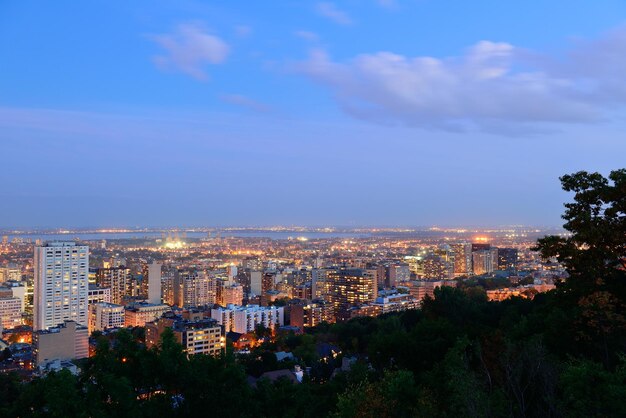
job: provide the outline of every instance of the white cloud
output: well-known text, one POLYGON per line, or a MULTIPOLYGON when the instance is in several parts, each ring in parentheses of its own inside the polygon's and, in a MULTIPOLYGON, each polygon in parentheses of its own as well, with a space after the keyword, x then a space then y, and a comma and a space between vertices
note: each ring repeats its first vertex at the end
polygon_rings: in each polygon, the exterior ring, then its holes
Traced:
POLYGON ((389 52, 363 54, 346 61, 334 61, 323 49, 312 50, 308 59, 295 65, 295 70, 306 75, 316 82, 330 89, 339 106, 347 113, 357 118, 382 123, 398 123, 419 127, 457 131, 478 130, 512 134, 549 130, 562 123, 586 123, 597 122, 610 116, 616 106, 626 106, 626 28, 621 28, 595 40, 580 42, 558 57, 550 57, 522 49, 506 43, 482 41, 469 48, 460 56, 441 58, 425 56, 410 57, 389 52))
POLYGON ((349 25, 353 23, 349 15, 337 8, 335 4, 328 2, 321 2, 316 4, 316 9, 319 14, 333 21, 338 24, 345 25, 349 25))
POLYGON ((230 48, 223 40, 216 36, 207 33, 203 26, 195 23, 186 23, 178 26, 173 33, 150 36, 157 44, 163 48, 165 53, 154 57, 155 64, 160 68, 166 70, 177 70, 203 81, 208 78, 205 68, 209 63, 213 65, 223 63, 226 59, 230 48))

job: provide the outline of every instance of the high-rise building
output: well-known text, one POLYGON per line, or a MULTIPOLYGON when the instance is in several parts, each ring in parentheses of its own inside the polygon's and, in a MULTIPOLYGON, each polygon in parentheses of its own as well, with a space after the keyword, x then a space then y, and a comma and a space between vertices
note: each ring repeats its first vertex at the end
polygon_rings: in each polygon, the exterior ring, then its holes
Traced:
POLYGON ((473 259, 473 273, 476 275, 489 274, 493 272, 495 266, 497 269, 497 262, 498 264, 497 255, 497 248, 491 248, 491 249, 475 251, 472 253, 473 259))
POLYGON ((328 268, 323 268, 321 269, 313 269, 311 273, 312 291, 312 298, 315 299, 319 298, 329 300, 329 296, 332 290, 332 286, 328 279, 328 274, 336 270, 328 268))
POLYGON ((161 272, 162 264, 156 262, 152 262, 148 267, 148 283, 147 302, 154 304, 161 304, 161 272))
POLYGON ((298 327, 302 330, 305 327, 313 327, 323 322, 331 323, 335 321, 334 310, 332 304, 321 299, 309 301, 301 301, 301 303, 294 304, 290 306, 290 325, 298 327))
POLYGON ((175 305, 182 307, 194 307, 208 305, 212 305, 217 303, 217 278, 209 276, 205 271, 190 270, 192 271, 182 271, 178 272, 174 289, 175 299, 175 305))
POLYGON ((162 274, 161 287, 161 295, 163 303, 167 304, 172 306, 176 304, 176 290, 178 271, 175 269, 168 269, 162 274))
POLYGON ((274 290, 275 288, 275 282, 276 274, 272 272, 265 272, 263 275, 262 279, 261 288, 261 294, 263 294, 268 291, 270 290, 274 290))
POLYGON ((331 292, 329 296, 329 300, 333 306, 338 320, 342 320, 349 319, 349 309, 354 306, 369 302, 376 300, 378 287, 376 281, 376 277, 365 273, 363 269, 356 269, 343 267, 329 273, 327 279, 331 286, 331 292))
POLYGON ((423 263, 423 274, 425 278, 439 280, 448 280, 453 278, 454 274, 454 263, 444 254, 431 253, 424 258, 423 263))
POLYGON ((130 276, 130 269, 123 266, 117 267, 99 268, 96 273, 96 284, 100 287, 107 287, 111 289, 111 302, 115 304, 122 304, 125 296, 130 296, 133 294, 130 276))
POLYGON ((498 248, 498 264, 497 269, 502 270, 517 271, 518 250, 515 248, 498 248))
MULTIPOLYGON (((385 268, 385 280, 384 284, 386 288, 395 288, 399 284, 410 280, 410 271, 408 263, 390 263, 385 268)), ((383 284, 379 282, 379 285, 383 284)))
POLYGON ((454 256, 454 276, 468 276, 472 274, 472 244, 468 243, 458 243, 451 246, 454 256))
POLYGON ((250 293, 259 296, 262 294, 263 287, 262 284, 263 280, 262 279, 263 275, 261 271, 250 271, 250 293))
POLYGON ((34 282, 34 299, 33 326, 34 330, 44 330, 61 324, 70 319, 81 325, 87 326, 88 320, 87 310, 88 302, 88 280, 89 250, 87 246, 79 245, 73 242, 52 242, 42 246, 35 247, 34 262, 35 277, 34 282))
POLYGON ((222 290, 222 297, 220 305, 225 306, 232 304, 233 305, 242 305, 243 301, 243 287, 240 285, 233 285, 229 286, 225 286, 222 290))

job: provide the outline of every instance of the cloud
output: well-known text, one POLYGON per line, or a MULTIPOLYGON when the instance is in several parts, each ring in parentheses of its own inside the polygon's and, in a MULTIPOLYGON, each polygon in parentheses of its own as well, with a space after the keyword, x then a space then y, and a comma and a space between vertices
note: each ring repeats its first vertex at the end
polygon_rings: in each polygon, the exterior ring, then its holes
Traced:
POLYGON ((317 13, 329 19, 338 24, 343 25, 349 25, 353 23, 349 15, 342 11, 337 8, 334 3, 326 2, 317 3, 316 8, 317 13))
POLYGON ((243 95, 237 94, 225 94, 220 96, 220 99, 225 102, 234 105, 248 109, 256 112, 263 113, 269 112, 271 110, 270 106, 264 103, 255 100, 243 95))
POLYGON ((562 53, 553 57, 516 47, 508 43, 483 41, 477 43, 458 56, 443 58, 424 56, 411 57, 389 52, 362 54, 342 62, 334 60, 322 49, 313 49, 308 59, 295 65, 295 70, 329 89, 341 109, 353 117, 379 123, 398 123, 411 126, 452 131, 483 131, 510 134, 554 130, 559 124, 578 123, 593 123, 608 119, 617 106, 622 108, 626 103, 626 28, 619 28, 598 39, 578 42, 562 53))
POLYGON ((300 38, 310 42, 315 42, 319 40, 319 36, 315 33, 310 31, 303 30, 299 30, 293 33, 300 38))
POLYGON ((154 61, 159 68, 165 70, 176 70, 189 75, 199 80, 206 80, 208 76, 205 70, 205 66, 219 64, 225 61, 230 49, 229 45, 218 37, 207 33, 202 25, 194 23, 186 23, 178 26, 173 33, 167 34, 151 35, 151 39, 164 49, 164 54, 155 56, 154 61))

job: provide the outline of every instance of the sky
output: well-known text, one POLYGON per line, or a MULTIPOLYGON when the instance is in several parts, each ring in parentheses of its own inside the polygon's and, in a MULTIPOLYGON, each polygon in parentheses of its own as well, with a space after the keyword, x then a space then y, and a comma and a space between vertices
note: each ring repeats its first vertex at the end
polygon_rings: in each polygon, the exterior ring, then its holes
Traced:
POLYGON ((564 202, 572 198, 560 190, 559 176, 581 170, 607 172, 626 166, 626 2, 575 0, 472 0, 214 1, 56 1, 4 0, 0 2, 0 227, 227 226, 275 225, 346 226, 441 226, 560 225, 564 202))

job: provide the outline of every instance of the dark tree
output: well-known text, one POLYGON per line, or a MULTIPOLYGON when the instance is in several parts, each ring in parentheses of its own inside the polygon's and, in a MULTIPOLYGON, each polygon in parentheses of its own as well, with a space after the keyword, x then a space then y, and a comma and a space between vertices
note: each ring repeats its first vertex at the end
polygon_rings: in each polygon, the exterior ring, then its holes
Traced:
POLYGON ((574 192, 574 201, 565 204, 566 210, 562 217, 566 222, 563 227, 572 235, 566 237, 556 236, 549 236, 539 240, 537 248, 545 258, 556 257, 567 269, 571 277, 563 288, 579 296, 589 294, 599 289, 617 293, 623 296, 626 261, 626 169, 611 171, 607 179, 599 173, 590 173, 583 171, 560 178, 564 191, 574 192))

